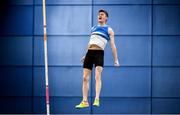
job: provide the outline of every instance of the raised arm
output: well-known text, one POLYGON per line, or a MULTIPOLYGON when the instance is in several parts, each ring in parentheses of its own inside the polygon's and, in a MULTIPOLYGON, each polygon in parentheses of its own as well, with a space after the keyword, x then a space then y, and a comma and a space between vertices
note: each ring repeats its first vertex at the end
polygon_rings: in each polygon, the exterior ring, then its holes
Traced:
POLYGON ((114 64, 115 66, 119 66, 118 56, 116 46, 115 44, 114 33, 112 29, 113 28, 109 28, 108 30, 110 38, 110 43, 112 51, 112 52, 114 59, 114 64))

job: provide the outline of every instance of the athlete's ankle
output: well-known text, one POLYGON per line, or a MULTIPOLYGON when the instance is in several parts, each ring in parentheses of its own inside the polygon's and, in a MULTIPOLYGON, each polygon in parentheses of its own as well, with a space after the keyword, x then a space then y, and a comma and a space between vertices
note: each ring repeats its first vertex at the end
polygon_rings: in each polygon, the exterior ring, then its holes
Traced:
POLYGON ((99 97, 95 97, 95 100, 99 100, 99 97))
POLYGON ((82 100, 82 102, 87 103, 88 103, 88 100, 82 100))

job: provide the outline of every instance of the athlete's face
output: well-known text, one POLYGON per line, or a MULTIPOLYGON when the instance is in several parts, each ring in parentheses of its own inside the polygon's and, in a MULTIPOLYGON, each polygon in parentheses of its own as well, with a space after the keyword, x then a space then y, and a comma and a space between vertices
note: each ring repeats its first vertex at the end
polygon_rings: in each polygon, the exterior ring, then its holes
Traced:
POLYGON ((105 13, 103 12, 99 12, 98 17, 98 22, 101 23, 106 23, 107 19, 107 17, 105 13))

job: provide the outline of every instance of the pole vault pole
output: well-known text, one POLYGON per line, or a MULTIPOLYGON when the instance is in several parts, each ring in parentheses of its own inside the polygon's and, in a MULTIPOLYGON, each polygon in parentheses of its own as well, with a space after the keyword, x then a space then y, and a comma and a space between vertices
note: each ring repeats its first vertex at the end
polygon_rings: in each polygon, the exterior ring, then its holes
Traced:
POLYGON ((46 109, 47 115, 50 115, 50 109, 49 94, 49 90, 48 75, 48 60, 47 45, 47 37, 46 22, 46 1, 44 0, 42 0, 43 4, 43 23, 44 37, 44 53, 45 67, 45 77, 46 91, 46 109))

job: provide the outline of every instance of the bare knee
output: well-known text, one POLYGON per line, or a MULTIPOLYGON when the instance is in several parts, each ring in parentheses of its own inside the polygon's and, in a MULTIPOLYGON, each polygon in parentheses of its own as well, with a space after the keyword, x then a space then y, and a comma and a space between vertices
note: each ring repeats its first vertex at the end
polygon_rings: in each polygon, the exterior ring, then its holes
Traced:
POLYGON ((83 82, 88 83, 89 81, 89 77, 91 73, 91 71, 87 69, 84 69, 83 76, 83 82))
POLYGON ((101 75, 103 68, 101 67, 96 67, 95 80, 98 81, 96 82, 101 81, 101 75))
POLYGON ((96 82, 102 81, 101 80, 101 76, 100 75, 96 75, 95 78, 96 82))
POLYGON ((83 82, 88 83, 89 81, 89 80, 88 76, 83 76, 83 82))

